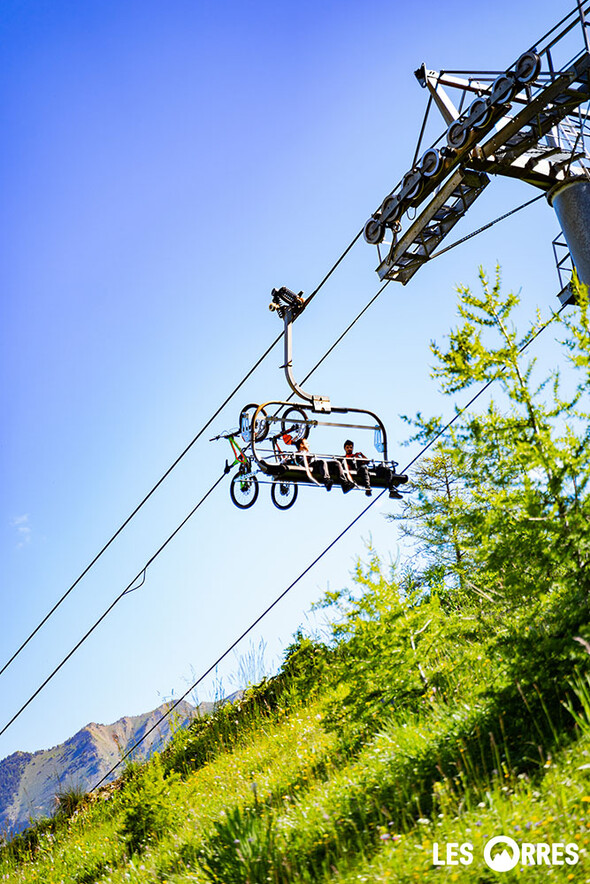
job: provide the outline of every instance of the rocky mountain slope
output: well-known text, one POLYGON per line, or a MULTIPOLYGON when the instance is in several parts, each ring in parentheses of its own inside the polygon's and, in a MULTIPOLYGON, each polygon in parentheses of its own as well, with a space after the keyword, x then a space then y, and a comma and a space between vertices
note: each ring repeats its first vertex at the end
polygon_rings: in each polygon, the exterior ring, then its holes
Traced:
MULTIPOLYGON (((121 757, 129 747, 139 739, 163 716, 169 705, 165 703, 153 711, 137 716, 125 716, 109 726, 91 722, 65 742, 53 748, 32 753, 17 752, 0 761, 0 833, 11 834, 21 831, 34 819, 51 814, 57 805, 56 794, 73 787, 90 790, 121 757)), ((210 712, 213 704, 203 703, 197 708, 183 701, 145 740, 136 750, 135 759, 144 759, 165 744, 173 728, 185 723, 192 717, 210 712)))

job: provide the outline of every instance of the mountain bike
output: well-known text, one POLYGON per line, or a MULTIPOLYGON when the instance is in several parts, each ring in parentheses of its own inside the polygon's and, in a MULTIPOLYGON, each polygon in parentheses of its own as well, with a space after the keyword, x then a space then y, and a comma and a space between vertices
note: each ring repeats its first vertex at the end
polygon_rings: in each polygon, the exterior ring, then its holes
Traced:
POLYGON ((230 496, 233 502, 238 508, 247 509, 254 505, 258 497, 259 491, 258 479, 252 470, 252 460, 236 439, 237 431, 234 433, 220 434, 209 441, 213 441, 223 438, 228 439, 234 459, 231 463, 226 459, 224 473, 228 473, 237 465, 238 469, 232 478, 230 485, 230 496))

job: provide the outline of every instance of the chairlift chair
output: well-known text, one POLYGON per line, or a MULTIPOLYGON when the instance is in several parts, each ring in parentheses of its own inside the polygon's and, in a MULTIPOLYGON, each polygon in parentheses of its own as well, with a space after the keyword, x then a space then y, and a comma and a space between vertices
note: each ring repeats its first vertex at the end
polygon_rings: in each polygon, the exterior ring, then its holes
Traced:
MULTIPOLYGON (((377 455, 366 461, 371 488, 395 488, 407 482, 407 476, 396 473, 397 463, 388 459, 387 436, 384 424, 376 414, 366 409, 333 407, 329 398, 308 393, 297 384, 292 373, 292 323, 306 305, 301 293, 296 294, 283 287, 272 291, 271 309, 276 311, 284 321, 284 370, 289 387, 299 399, 297 403, 275 400, 245 406, 240 413, 238 434, 251 451, 251 457, 246 466, 242 463, 232 481, 230 491, 233 502, 240 508, 249 508, 257 499, 259 482, 256 473, 260 473, 271 481, 271 500, 281 510, 289 509, 297 499, 299 486, 324 487, 312 472, 309 461, 319 455, 310 452, 307 457, 285 449, 281 445, 294 445, 301 440, 308 438, 313 428, 322 427, 338 428, 347 431, 372 430, 374 434, 374 445, 377 455), (327 420, 333 415, 352 416, 347 419, 327 420), (357 423, 364 415, 368 422, 357 423)), ((365 490, 355 482, 348 463, 343 454, 320 456, 331 462, 339 461, 353 488, 365 490)))

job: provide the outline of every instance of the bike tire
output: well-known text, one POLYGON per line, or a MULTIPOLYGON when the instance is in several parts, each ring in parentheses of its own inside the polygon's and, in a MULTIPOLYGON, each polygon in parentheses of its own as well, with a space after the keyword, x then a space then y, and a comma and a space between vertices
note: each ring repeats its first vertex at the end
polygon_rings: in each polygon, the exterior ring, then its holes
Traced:
POLYGON ((240 509, 247 509, 254 505, 259 495, 259 484, 256 476, 251 475, 247 476, 237 474, 233 476, 230 485, 230 496, 233 503, 240 509))
POLYGON ((311 427, 306 423, 307 415, 303 409, 297 406, 293 406, 287 410, 281 420, 281 430, 283 435, 287 434, 291 436, 293 443, 308 437, 310 432, 311 427))
POLYGON ((298 494, 298 485, 295 483, 287 483, 279 481, 273 483, 271 487, 271 500, 276 507, 281 510, 286 510, 292 507, 296 501, 298 494), (284 491, 285 488, 292 489, 288 491, 284 491), (284 496, 284 500, 280 499, 284 496))

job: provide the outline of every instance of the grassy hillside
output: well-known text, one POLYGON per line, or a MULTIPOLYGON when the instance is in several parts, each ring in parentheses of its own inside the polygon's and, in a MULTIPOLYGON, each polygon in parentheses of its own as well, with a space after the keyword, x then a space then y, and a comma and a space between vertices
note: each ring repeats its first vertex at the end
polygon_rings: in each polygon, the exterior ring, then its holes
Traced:
MULTIPOLYGON (((586 860, 590 825, 590 690, 582 682, 572 694, 579 710, 556 722, 543 708, 542 694, 502 696, 506 716, 497 716, 498 695, 455 703, 426 699, 421 710, 385 715, 373 735, 360 742, 354 752, 347 743, 352 735, 329 724, 342 702, 342 690, 319 691, 304 704, 290 674, 250 692, 240 704, 220 710, 213 721, 177 735, 170 748, 146 766, 128 769, 120 782, 63 813, 4 848, 0 862, 0 880, 57 882, 124 881, 164 881, 173 882, 420 881, 429 876, 442 880, 487 881, 479 856, 469 867, 432 866, 432 842, 472 842, 476 849, 493 835, 504 833, 530 841, 578 843, 581 863, 552 869, 554 880, 590 881, 586 860), (509 715, 518 719, 518 728, 503 719, 509 715)), ((527 867, 527 880, 545 880, 548 867, 527 867)), ((302 642, 294 655, 311 648, 302 642)))
MULTIPOLYGON (((331 611, 332 635, 323 643, 297 635, 277 677, 249 690, 241 700, 176 733, 169 747, 145 766, 129 766, 118 782, 91 796, 63 795, 60 815, 35 827, 0 851, 0 880, 58 882, 222 882, 226 884, 386 881, 590 881, 589 843, 590 819, 590 506, 588 502, 590 419, 585 410, 590 384, 590 329, 585 292, 579 292, 580 308, 556 321, 570 364, 566 397, 554 376, 545 384, 523 360, 521 350, 539 329, 535 325, 520 339, 509 321, 515 299, 483 280, 482 295, 461 291, 460 323, 445 350, 433 347, 442 388, 450 393, 496 377, 504 396, 500 407, 491 402, 484 414, 468 416, 454 433, 437 440, 422 463, 399 523, 414 546, 415 556, 389 574, 373 551, 358 567, 351 590, 328 594, 322 603, 331 611), (513 870, 498 874, 483 862, 483 845, 499 834, 530 845, 513 870)), ((441 421, 417 417, 414 423, 419 439, 434 441, 441 421)))

